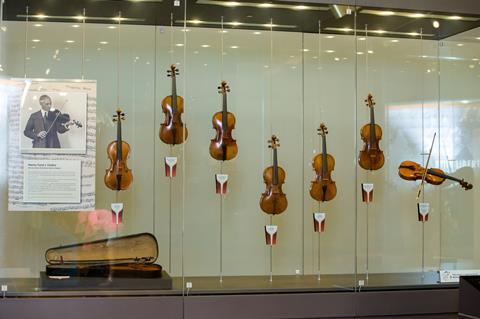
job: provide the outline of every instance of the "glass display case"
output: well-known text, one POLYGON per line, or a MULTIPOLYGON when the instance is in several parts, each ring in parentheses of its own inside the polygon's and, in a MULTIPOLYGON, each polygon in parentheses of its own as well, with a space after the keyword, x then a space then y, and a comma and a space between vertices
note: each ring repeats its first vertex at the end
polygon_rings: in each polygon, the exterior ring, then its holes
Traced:
MULTIPOLYGON (((0 113, 5 120, 1 122, 1 154, 0 275, 11 296, 50 291, 39 278, 46 266, 45 252, 50 248, 142 233, 153 233, 158 245, 158 263, 173 282, 171 289, 156 289, 154 295, 191 294, 345 291, 439 286, 439 270, 479 269, 478 204, 478 106, 480 15, 348 5, 286 2, 176 1, 79 1, 65 7, 57 2, 3 2, 0 26, 0 113), (30 113, 38 109, 37 100, 51 93, 53 108, 61 114, 80 112, 75 108, 87 104, 81 128, 87 141, 82 154, 30 150, 24 127, 30 113), (34 194, 29 185, 40 186, 45 199, 53 189, 64 192, 63 175, 53 179, 43 171, 38 178, 28 164, 78 162, 82 169, 75 172, 79 200, 70 204, 44 199, 26 200, 34 194), (77 104, 60 97, 66 92, 84 94, 85 102, 77 104), (119 141, 128 142, 130 150, 119 157, 119 141), (106 186, 109 172, 114 187, 106 186)), ((68 146, 74 133, 75 126, 60 135, 60 143, 68 146)), ((90 293, 74 282, 68 289, 82 295, 90 293)), ((97 290, 114 293, 103 285, 108 276, 98 280, 97 290)), ((132 252, 128 257, 136 264, 144 257, 132 252)))

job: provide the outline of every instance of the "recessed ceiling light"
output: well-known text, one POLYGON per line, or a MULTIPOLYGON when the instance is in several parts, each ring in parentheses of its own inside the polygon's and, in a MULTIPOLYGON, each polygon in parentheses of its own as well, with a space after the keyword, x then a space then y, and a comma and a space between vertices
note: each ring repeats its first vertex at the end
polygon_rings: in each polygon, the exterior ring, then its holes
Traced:
POLYGON ((100 41, 102 42, 98 42, 103 45, 105 45, 109 43, 106 41, 100 41))
POLYGON ((81 26, 77 24, 75 24, 71 26, 74 28, 78 28, 81 26))
POLYGON ((438 28, 440 27, 440 23, 436 20, 435 19, 432 23, 433 27, 437 29, 438 28))
POLYGON ((370 54, 373 54, 375 52, 372 50, 368 50, 369 55, 370 54))
POLYGON ((395 14, 395 12, 391 11, 382 11, 381 10, 380 15, 385 16, 391 16, 395 14))
POLYGON ((333 53, 336 51, 332 50, 325 50, 326 53, 333 53))
POLYGON ((479 59, 477 58, 473 58, 472 61, 479 61, 479 59))
POLYGON ((409 33, 408 34, 408 35, 413 36, 419 36, 420 34, 416 32, 411 32, 409 33))
POLYGON ((396 39, 394 39, 390 41, 393 43, 397 43, 400 41, 396 39))
POLYGON ((236 49, 240 47, 235 45, 234 46, 230 46, 231 49, 236 49))
POLYGON ((310 50, 305 48, 304 50, 303 48, 303 52, 309 52, 310 50))
POLYGON ((108 26, 109 29, 116 29, 116 26, 108 26))
POLYGON ((233 1, 228 1, 230 2, 225 2, 224 5, 227 6, 233 7, 241 5, 240 4, 240 3, 233 1))
POLYGON ((324 38, 331 39, 335 37, 336 36, 330 35, 329 35, 324 38))
POLYGON ((32 42, 33 42, 37 43, 41 41, 38 39, 33 39, 32 42))
POLYGON ((38 14, 33 17, 35 17, 39 19, 45 19, 47 16, 44 14, 38 14))
POLYGON ((360 51, 359 51, 358 50, 357 55, 362 55, 365 53, 360 51))
POLYGON ((194 19, 189 21, 194 24, 198 24, 202 23, 202 21, 198 19, 194 19))
POLYGON ((463 43, 459 43, 458 42, 457 46, 461 47, 465 45, 463 43))
POLYGON ((305 10, 309 8, 308 6, 302 5, 296 5, 298 6, 294 6, 293 9, 298 10, 305 10))
POLYGON ((379 34, 383 34, 387 32, 383 30, 382 30, 375 30, 372 32, 379 34))
POLYGON ((263 4, 259 4, 258 7, 265 8, 269 8, 273 6, 273 4, 269 3, 261 3, 263 4))
POLYGON ((42 24, 34 24, 34 27, 41 27, 44 25, 42 24))
POLYGON ((182 43, 178 43, 174 45, 178 47, 182 47, 185 45, 182 43))
POLYGON ((207 48, 211 46, 207 44, 203 44, 204 45, 200 45, 202 46, 200 47, 207 48))
POLYGON ((220 33, 228 33, 228 31, 226 30, 220 30, 220 33))
POLYGON ((459 16, 450 16, 449 19, 452 20, 460 20, 463 18, 459 16))
POLYGON ((367 39, 364 37, 359 37, 358 39, 359 41, 363 41, 367 39))
POLYGON ((75 43, 75 41, 73 40, 67 40, 64 42, 69 43, 75 43))
POLYGON ((340 61, 340 58, 336 57, 333 59, 336 61, 340 61))
POLYGON ((82 15, 77 15, 79 16, 75 16, 75 19, 80 20, 84 20, 86 17, 82 15))
POLYGON ((259 35, 262 33, 258 31, 256 31, 252 33, 255 35, 259 35))
POLYGON ((238 26, 242 24, 242 23, 235 21, 228 23, 233 26, 238 26))

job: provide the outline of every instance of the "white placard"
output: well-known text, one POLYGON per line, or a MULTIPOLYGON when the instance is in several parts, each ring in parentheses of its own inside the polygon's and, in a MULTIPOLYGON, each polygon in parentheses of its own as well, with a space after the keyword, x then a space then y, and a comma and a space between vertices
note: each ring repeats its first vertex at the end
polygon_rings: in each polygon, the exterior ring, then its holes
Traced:
POLYGON ((458 283, 460 279, 460 276, 480 276, 480 272, 479 268, 474 270, 440 270, 439 273, 439 278, 441 283, 458 283))
POLYGON ((25 203, 80 203, 81 195, 81 161, 68 161, 62 160, 58 161, 34 160, 24 160, 24 167, 23 198, 25 203))

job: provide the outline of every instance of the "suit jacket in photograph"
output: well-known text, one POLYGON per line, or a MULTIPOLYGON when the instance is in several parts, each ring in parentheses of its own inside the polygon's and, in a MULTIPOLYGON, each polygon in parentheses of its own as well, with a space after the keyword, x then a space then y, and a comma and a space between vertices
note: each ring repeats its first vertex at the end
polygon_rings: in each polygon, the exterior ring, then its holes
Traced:
POLYGON ((41 110, 32 113, 29 118, 25 127, 24 135, 32 140, 32 148, 61 148, 57 132, 58 133, 62 134, 69 130, 62 124, 69 122, 70 118, 69 114, 62 114, 57 110, 53 111, 49 111, 46 119, 43 118, 41 110), (46 137, 42 139, 36 136, 42 131, 47 131, 51 126, 51 128, 46 137))

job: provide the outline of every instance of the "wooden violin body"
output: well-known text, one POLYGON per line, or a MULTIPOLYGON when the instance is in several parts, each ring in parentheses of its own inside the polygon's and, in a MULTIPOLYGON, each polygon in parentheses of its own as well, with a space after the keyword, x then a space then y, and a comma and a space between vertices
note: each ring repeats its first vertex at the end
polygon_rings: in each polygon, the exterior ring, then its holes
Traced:
POLYGON ((360 132, 361 138, 365 144, 363 150, 359 152, 358 162, 360 166, 364 169, 369 170, 377 170, 383 167, 385 160, 383 152, 380 148, 379 141, 382 137, 382 130, 379 125, 375 124, 374 113, 374 104, 373 98, 370 93, 365 101, 370 110, 370 123, 363 126, 360 132))
POLYGON ((282 185, 285 181, 286 172, 282 168, 278 166, 277 155, 277 147, 279 147, 278 140, 274 134, 270 141, 271 145, 269 147, 273 149, 273 165, 266 168, 263 173, 263 178, 266 185, 266 189, 264 193, 262 193, 260 200, 260 207, 265 213, 274 215, 279 214, 285 211, 288 205, 288 202, 286 196, 282 190, 282 185))
POLYGON ((407 180, 413 181, 418 180, 422 180, 425 174, 425 181, 430 184, 435 185, 439 185, 443 183, 446 179, 452 180, 458 182, 466 190, 472 189, 473 185, 465 181, 446 174, 441 169, 435 168, 431 168, 427 170, 419 164, 415 162, 411 161, 405 161, 400 164, 398 173, 401 178, 407 180))
POLYGON ((178 75, 178 70, 175 65, 172 65, 170 70, 168 70, 168 76, 172 78, 172 94, 165 97, 162 101, 162 111, 165 115, 165 119, 160 128, 159 135, 160 138, 164 143, 172 145, 182 144, 188 138, 188 131, 184 123, 182 122, 181 115, 184 111, 184 101, 183 97, 177 95, 176 90, 176 75, 178 75))
POLYGON ((236 141, 232 136, 232 131, 235 127, 236 120, 234 114, 227 111, 227 106, 226 93, 231 91, 224 80, 221 85, 219 93, 223 94, 223 110, 215 113, 212 119, 212 123, 213 127, 216 131, 216 137, 210 141, 209 153, 214 159, 223 161, 235 158, 238 152, 238 147, 236 141))
POLYGON ((318 130, 318 134, 322 136, 322 153, 315 156, 312 163, 313 168, 316 173, 316 179, 311 183, 310 190, 310 194, 312 198, 318 201, 330 201, 336 196, 337 192, 336 184, 331 177, 331 173, 334 169, 335 165, 335 159, 331 155, 327 153, 326 142, 326 134, 329 134, 326 127, 322 122, 318 130))
POLYGON ((110 166, 107 170, 104 179, 105 185, 109 188, 113 190, 125 190, 129 187, 133 180, 133 175, 131 169, 128 168, 127 163, 127 159, 129 155, 130 149, 130 145, 126 142, 122 140, 121 146, 122 150, 121 153, 122 157, 117 159, 117 150, 118 146, 116 141, 112 141, 107 148, 107 153, 110 160, 110 166))
POLYGON ((261 196, 260 202, 260 206, 263 211, 268 214, 279 214, 285 211, 288 205, 288 202, 286 196, 282 190, 282 184, 284 183, 286 174, 282 167, 278 167, 278 184, 276 185, 273 184, 273 180, 274 170, 273 166, 269 166, 264 170, 263 175, 264 183, 267 185, 266 190, 261 196))
POLYGON ((130 147, 128 143, 122 140, 122 127, 121 123, 124 119, 125 115, 121 109, 117 109, 116 114, 114 117, 113 121, 117 123, 117 138, 108 145, 107 150, 108 157, 110 160, 110 166, 106 171, 104 179, 105 185, 110 189, 119 191, 121 190, 125 190, 129 187, 133 180, 133 176, 132 171, 128 168, 127 161, 130 151, 130 147))

